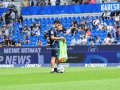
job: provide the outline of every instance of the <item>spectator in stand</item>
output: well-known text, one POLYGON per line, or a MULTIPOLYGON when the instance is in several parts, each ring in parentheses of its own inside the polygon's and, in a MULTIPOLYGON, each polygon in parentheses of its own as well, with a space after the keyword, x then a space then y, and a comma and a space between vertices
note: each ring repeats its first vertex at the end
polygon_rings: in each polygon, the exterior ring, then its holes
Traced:
POLYGON ((102 21, 98 24, 98 30, 103 30, 104 24, 102 21))
POLYGON ((30 27, 31 31, 33 28, 34 26, 35 28, 35 23, 33 21, 30 27))
POLYGON ((2 43, 4 39, 4 36, 0 35, 0 47, 2 47, 2 43))
POLYGON ((14 7, 13 6, 13 10, 15 14, 15 17, 17 17, 18 12, 16 8, 14 7))
POLYGON ((51 6, 51 4, 50 0, 48 0, 48 5, 51 6))
POLYGON ((83 36, 83 38, 81 42, 82 45, 86 45, 87 44, 87 40, 86 36, 83 36))
POLYGON ((84 1, 82 0, 79 1, 80 4, 84 4, 84 1))
POLYGON ((61 1, 60 0, 56 0, 56 5, 60 5, 61 1))
POLYGON ((117 38, 116 37, 117 35, 116 34, 116 30, 117 29, 113 28, 112 33, 113 37, 117 38))
POLYGON ((71 5, 71 2, 69 0, 68 5, 71 5))
POLYGON ((56 0, 51 0, 51 6, 55 6, 56 4, 56 0))
POLYGON ((20 35, 24 34, 22 33, 23 31, 23 26, 21 22, 20 22, 18 27, 19 33, 20 35))
POLYGON ((86 33, 84 29, 81 29, 80 32, 81 32, 80 36, 83 37, 84 37, 86 33))
POLYGON ((2 47, 5 47, 6 46, 5 42, 5 38, 2 42, 2 47))
POLYGON ((6 7, 6 9, 9 5, 9 4, 8 0, 5 0, 4 3, 4 7, 6 7))
POLYGON ((75 4, 77 4, 79 0, 74 0, 75 2, 75 4))
POLYGON ((84 16, 83 18, 82 16, 81 20, 85 25, 87 22, 84 16))
POLYGON ((20 15, 18 15, 17 20, 19 22, 23 22, 23 17, 20 15))
POLYGON ((95 4, 96 2, 96 0, 91 0, 91 4, 95 4))
POLYGON ((64 5, 67 5, 65 2, 64 5))
POLYGON ((7 11, 5 15, 5 20, 6 24, 9 24, 10 16, 9 11, 7 11))
POLYGON ((81 38, 80 36, 77 40, 76 44, 79 45, 81 45, 81 38))
POLYGON ((14 0, 10 0, 12 1, 9 3, 10 6, 15 7, 15 5, 14 0))
POLYGON ((109 31, 107 34, 107 35, 110 39, 112 34, 110 32, 109 31))
POLYGON ((120 15, 120 12, 118 8, 115 13, 117 17, 118 16, 120 15))
POLYGON ((10 12, 10 14, 11 14, 14 8, 14 6, 9 5, 8 8, 10 12))
POLYGON ((5 21, 6 9, 2 15, 3 21, 5 25, 6 22, 5 21))
POLYGON ((45 30, 44 32, 44 36, 45 40, 46 40, 49 34, 48 35, 48 30, 45 30))
POLYGON ((28 30, 26 32, 27 36, 30 36, 31 34, 31 29, 29 27, 28 30))
POLYGON ((38 6, 38 2, 35 0, 33 0, 33 6, 38 6))
POLYGON ((34 6, 34 0, 31 0, 30 2, 30 6, 34 6))
POLYGON ((111 34, 110 41, 111 39, 111 44, 114 45, 118 42, 117 41, 111 34))
POLYGON ((39 36, 40 34, 40 25, 38 24, 36 24, 36 35, 39 36))
POLYGON ((103 13, 102 14, 102 18, 104 22, 104 19, 109 19, 110 15, 110 13, 106 10, 105 9, 103 13))
POLYGON ((87 4, 90 4, 91 0, 86 0, 87 4))
POLYGON ((76 28, 77 22, 73 20, 72 23, 71 31, 72 35, 72 36, 76 34, 76 28))
POLYGON ((0 24, 2 24, 3 20, 2 16, 0 16, 0 24))
POLYGON ((94 37, 96 38, 95 45, 100 45, 101 43, 101 39, 97 36, 94 37))
POLYGON ((36 36, 36 30, 34 26, 31 31, 31 36, 36 36))
POLYGON ((11 46, 11 42, 10 38, 6 38, 5 41, 5 45, 7 46, 11 46))
POLYGON ((114 22, 114 28, 117 29, 118 27, 116 22, 114 22))
POLYGON ((110 39, 107 35, 102 44, 103 45, 110 45, 111 43, 110 39))
POLYGON ((112 24, 110 22, 109 25, 107 27, 108 32, 112 32, 113 28, 112 24))
POLYGON ((66 35, 70 35, 71 33, 71 29, 70 28, 66 30, 66 35))
POLYGON ((46 6, 45 3, 46 5, 45 1, 46 0, 38 0, 38 6, 46 6))
POLYGON ((16 41, 16 46, 19 47, 23 46, 22 45, 21 41, 20 40, 19 38, 17 42, 16 41))
POLYGON ((86 25, 85 29, 86 33, 86 37, 90 37, 91 36, 91 32, 87 27, 86 25))
POLYGON ((79 28, 83 30, 84 30, 86 25, 86 22, 83 18, 80 23, 78 25, 79 28))
POLYGON ((80 1, 79 1, 75 4, 78 5, 80 4, 80 1))
POLYGON ((92 23, 93 27, 95 27, 99 25, 99 19, 98 19, 95 17, 92 23))
POLYGON ((10 13, 11 20, 15 21, 16 15, 15 17, 15 12, 13 10, 11 14, 10 13))
POLYGON ((93 38, 91 36, 89 40, 89 45, 94 45, 95 42, 93 38))
POLYGON ((100 0, 96 0, 96 4, 101 2, 100 1, 100 0))
POLYGON ((9 35, 9 31, 8 27, 5 27, 5 36, 8 37, 9 35))
POLYGON ((24 0, 21 4, 22 6, 27 7, 29 6, 29 4, 28 0, 24 0))
POLYGON ((117 37, 119 41, 120 39, 120 26, 118 26, 117 31, 117 37))
POLYGON ((1 0, 0 3, 0 7, 3 7, 3 4, 1 0))
POLYGON ((87 0, 83 0, 83 4, 87 4, 87 0))
POLYGON ((11 33, 14 29, 15 22, 14 24, 13 20, 10 20, 9 29, 9 30, 11 33))
POLYGON ((115 11, 113 9, 110 15, 112 19, 115 17, 115 11))
POLYGON ((39 38, 36 42, 37 47, 38 46, 42 46, 42 43, 39 38))
POLYGON ((12 47, 16 46, 16 44, 15 40, 11 40, 11 45, 12 47))
POLYGON ((26 35, 25 34, 24 41, 25 43, 29 43, 30 41, 30 36, 26 35))
POLYGON ((70 44, 71 46, 75 46, 76 44, 76 40, 74 38, 73 36, 70 44))
POLYGON ((40 30, 41 29, 41 25, 39 21, 36 21, 36 28, 37 26, 40 30))
POLYGON ((115 18, 114 19, 117 24, 118 24, 118 23, 120 20, 120 19, 119 15, 115 14, 115 18))
POLYGON ((25 23, 23 27, 23 32, 27 32, 29 29, 27 25, 25 23))
POLYGON ((91 18, 89 14, 86 20, 86 22, 89 26, 92 22, 92 19, 91 18))
POLYGON ((50 41, 48 37, 47 41, 46 46, 50 46, 50 41))

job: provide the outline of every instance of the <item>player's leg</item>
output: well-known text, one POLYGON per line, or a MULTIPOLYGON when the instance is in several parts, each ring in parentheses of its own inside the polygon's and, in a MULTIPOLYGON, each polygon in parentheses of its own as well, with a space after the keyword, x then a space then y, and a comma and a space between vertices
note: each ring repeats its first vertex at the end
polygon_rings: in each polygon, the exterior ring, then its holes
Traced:
POLYGON ((55 71, 54 70, 55 63, 56 57, 54 56, 52 56, 51 61, 51 72, 55 71))
POLYGON ((51 73, 57 72, 57 69, 55 64, 56 62, 57 54, 58 56, 57 50, 52 50, 52 54, 51 63, 51 73))
POLYGON ((59 62, 60 64, 59 60, 56 60, 55 66, 54 67, 54 71, 58 72, 57 71, 58 66, 59 68, 59 62))

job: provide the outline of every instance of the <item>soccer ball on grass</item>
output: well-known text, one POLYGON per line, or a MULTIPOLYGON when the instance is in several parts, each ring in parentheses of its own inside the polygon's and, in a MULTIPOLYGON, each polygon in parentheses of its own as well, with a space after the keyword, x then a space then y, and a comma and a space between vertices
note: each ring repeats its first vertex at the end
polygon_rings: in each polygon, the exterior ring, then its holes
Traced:
POLYGON ((59 67, 58 70, 59 73, 62 73, 66 70, 62 67, 59 67))

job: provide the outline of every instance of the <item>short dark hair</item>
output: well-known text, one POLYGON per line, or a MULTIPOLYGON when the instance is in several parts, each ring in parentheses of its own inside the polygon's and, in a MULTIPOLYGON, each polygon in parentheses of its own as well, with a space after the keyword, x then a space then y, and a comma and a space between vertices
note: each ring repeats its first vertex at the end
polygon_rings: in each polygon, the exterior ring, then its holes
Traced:
POLYGON ((55 20, 54 23, 55 24, 60 24, 60 21, 59 20, 55 20))

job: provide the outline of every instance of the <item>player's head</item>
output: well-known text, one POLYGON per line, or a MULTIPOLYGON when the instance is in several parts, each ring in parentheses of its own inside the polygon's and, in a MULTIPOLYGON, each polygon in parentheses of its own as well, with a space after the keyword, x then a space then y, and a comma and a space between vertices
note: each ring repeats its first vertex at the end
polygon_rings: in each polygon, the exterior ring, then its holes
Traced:
POLYGON ((60 25, 60 21, 59 20, 55 20, 54 23, 55 28, 58 28, 60 25))

